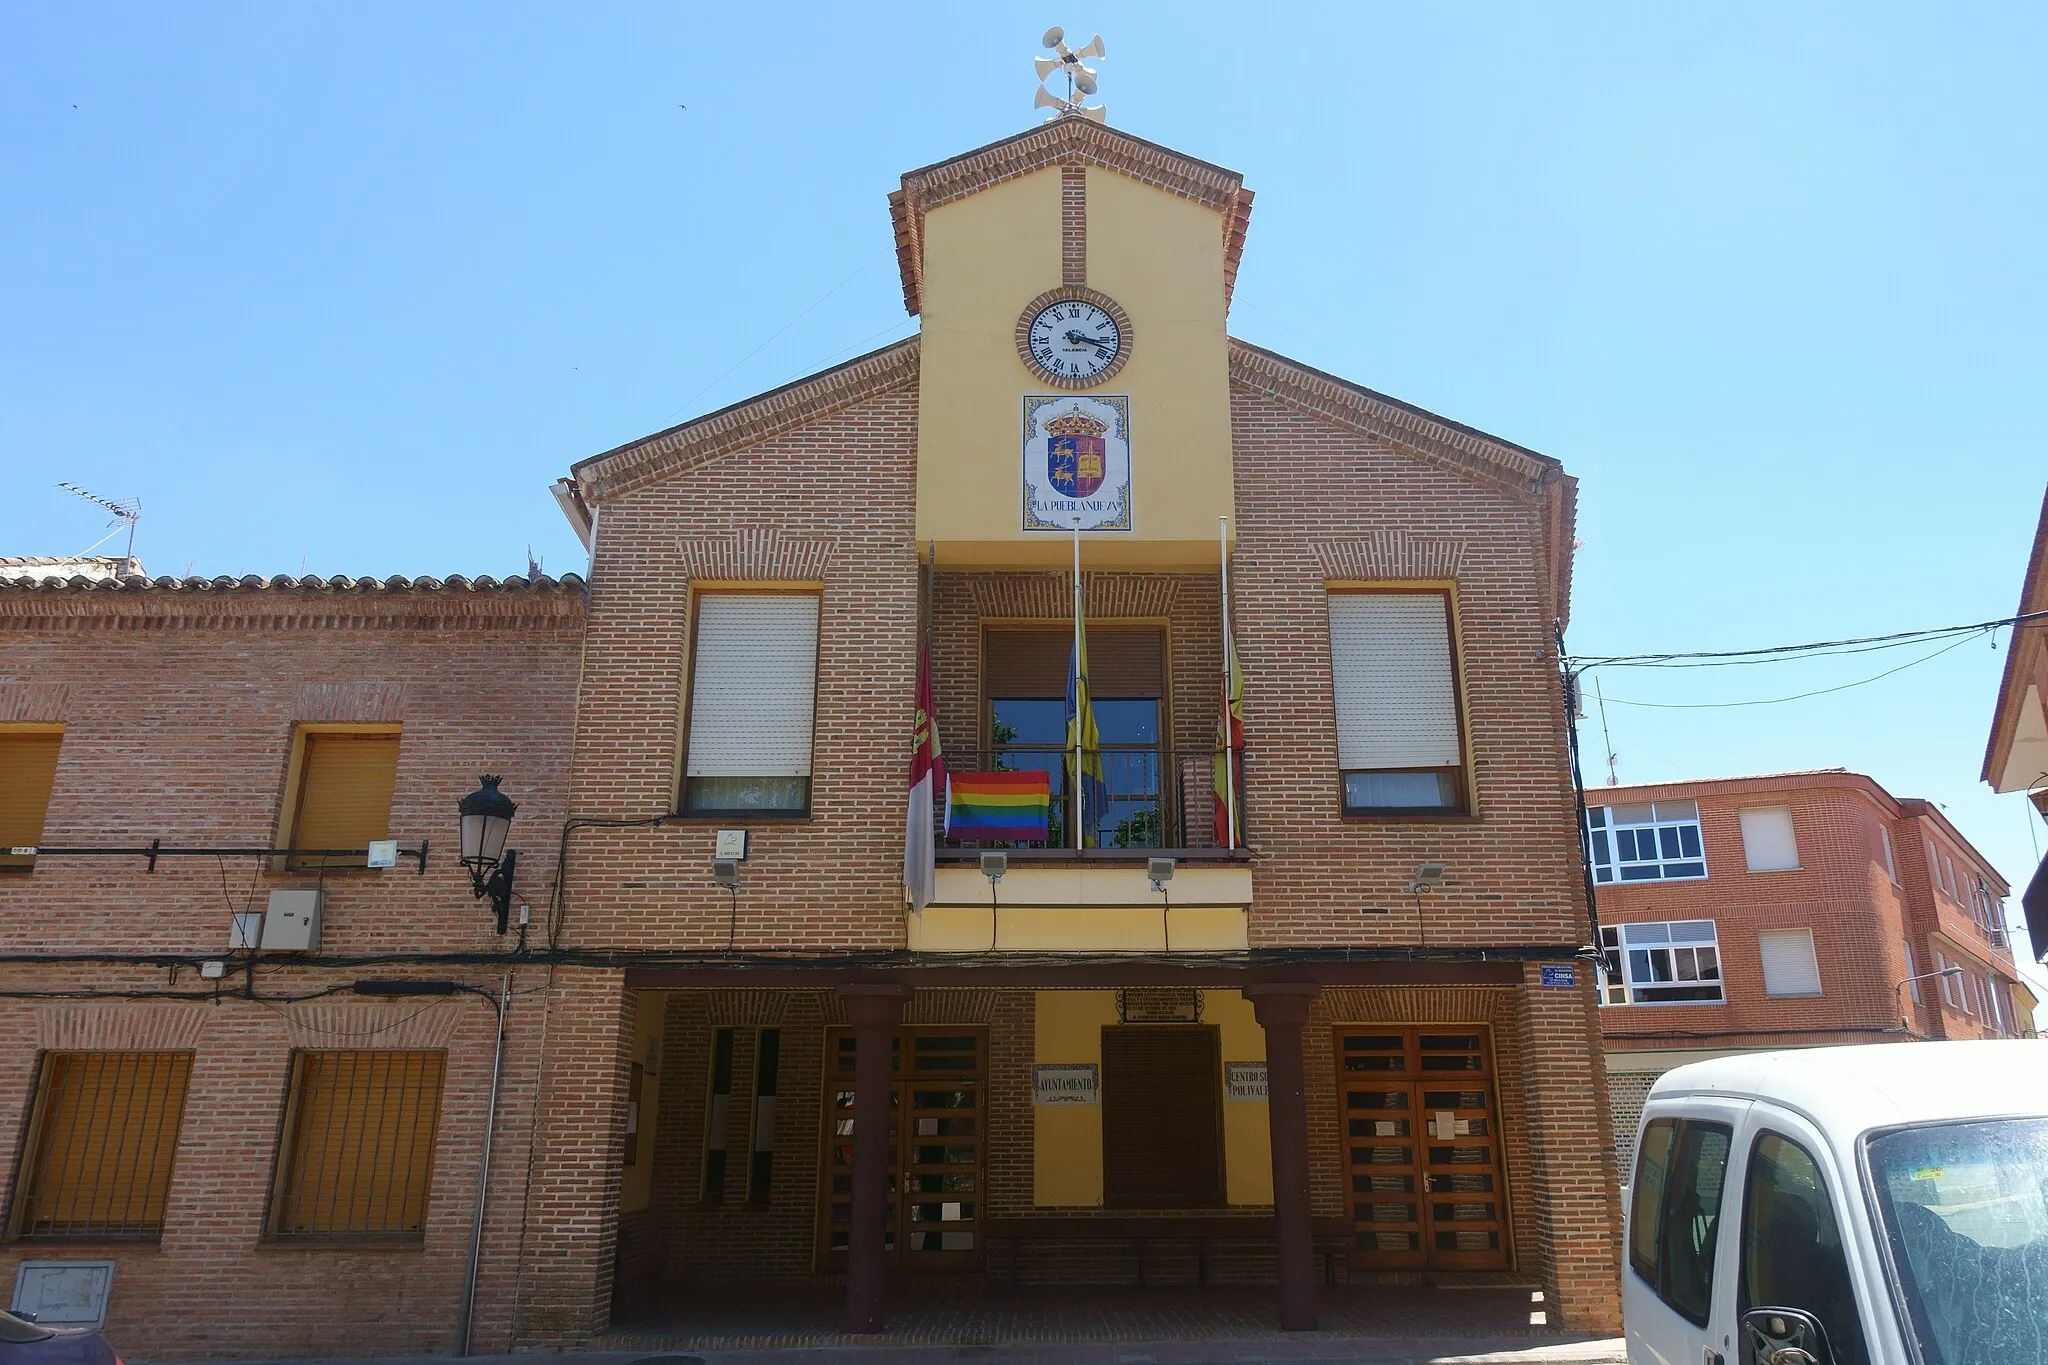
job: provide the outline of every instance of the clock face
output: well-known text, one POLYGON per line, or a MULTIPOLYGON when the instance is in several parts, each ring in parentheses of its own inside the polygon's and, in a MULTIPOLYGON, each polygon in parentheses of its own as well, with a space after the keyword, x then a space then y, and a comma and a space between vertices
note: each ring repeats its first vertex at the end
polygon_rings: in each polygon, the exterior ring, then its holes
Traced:
POLYGON ((1023 339, 1029 361, 1049 380, 1086 383, 1106 376, 1124 352, 1124 332, 1109 310, 1085 299, 1066 298, 1053 301, 1030 316, 1023 339))

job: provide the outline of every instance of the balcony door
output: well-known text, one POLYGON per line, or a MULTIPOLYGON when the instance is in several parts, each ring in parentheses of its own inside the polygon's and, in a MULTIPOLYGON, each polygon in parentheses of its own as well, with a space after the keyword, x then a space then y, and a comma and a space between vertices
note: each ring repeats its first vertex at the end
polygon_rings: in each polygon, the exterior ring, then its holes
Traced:
MULTIPOLYGON (((1161 739, 1167 728, 1165 634, 1159 626, 1090 626, 1089 630, 1090 684, 1101 749, 1085 758, 1099 761, 1107 799, 1086 813, 1085 846, 1107 848, 1154 848, 1172 845, 1180 818, 1170 799, 1172 783, 1161 739)), ((1050 847, 1071 846, 1073 756, 1068 741, 1067 694, 1073 639, 1071 626, 1051 623, 1044 626, 990 627, 984 634, 983 673, 987 743, 979 762, 996 771, 1046 771, 1053 795, 1050 847)))

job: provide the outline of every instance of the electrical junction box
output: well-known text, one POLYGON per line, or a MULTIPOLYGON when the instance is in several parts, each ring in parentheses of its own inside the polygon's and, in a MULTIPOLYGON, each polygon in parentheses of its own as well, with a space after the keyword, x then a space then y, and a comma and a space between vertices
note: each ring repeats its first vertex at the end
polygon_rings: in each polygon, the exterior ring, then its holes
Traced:
POLYGON ((261 946, 264 951, 310 951, 316 949, 319 943, 324 892, 317 890, 282 889, 270 891, 262 931, 261 946))

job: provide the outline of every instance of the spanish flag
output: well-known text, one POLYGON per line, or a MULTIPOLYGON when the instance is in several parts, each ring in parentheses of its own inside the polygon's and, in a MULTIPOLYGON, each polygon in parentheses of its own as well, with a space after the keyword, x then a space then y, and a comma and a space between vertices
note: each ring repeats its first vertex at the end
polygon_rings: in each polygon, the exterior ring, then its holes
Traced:
POLYGON ((1043 842, 1049 839, 1050 799, 1049 774, 1041 769, 1009 772, 960 772, 947 774, 947 805, 946 834, 948 838, 984 842, 1043 842))

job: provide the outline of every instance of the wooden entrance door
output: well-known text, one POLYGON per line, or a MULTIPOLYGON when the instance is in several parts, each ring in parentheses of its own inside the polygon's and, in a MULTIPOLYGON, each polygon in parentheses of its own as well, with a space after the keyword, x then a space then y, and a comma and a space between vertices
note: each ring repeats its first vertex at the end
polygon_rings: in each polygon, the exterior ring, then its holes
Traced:
MULTIPOLYGON (((979 1029, 920 1027, 904 1029, 892 1040, 892 1138, 888 1161, 890 1197, 885 1224, 885 1254, 891 1266, 915 1270, 979 1270, 983 1251, 980 1231, 986 1122, 986 1033, 979 1029)), ((844 1029, 828 1033, 825 1138, 820 1187, 820 1243, 826 1270, 844 1269, 851 1222, 855 1038, 844 1029)))
POLYGON ((1488 1030, 1468 1025, 1423 1027, 1341 1026, 1336 1030, 1335 1047, 1346 1178, 1354 1230, 1349 1262, 1357 1268, 1501 1269, 1509 1263, 1500 1128, 1488 1030))

